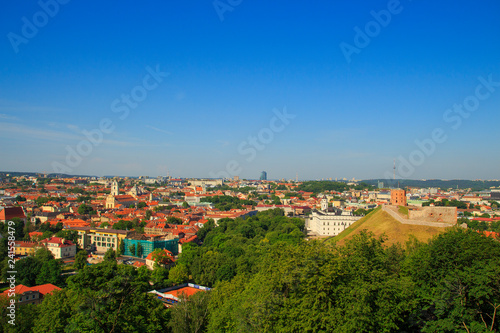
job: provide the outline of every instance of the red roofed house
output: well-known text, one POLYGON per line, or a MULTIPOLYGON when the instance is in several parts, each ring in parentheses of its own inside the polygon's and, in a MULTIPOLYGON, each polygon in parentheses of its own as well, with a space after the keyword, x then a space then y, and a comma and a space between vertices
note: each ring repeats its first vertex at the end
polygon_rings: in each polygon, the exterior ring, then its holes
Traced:
POLYGON ((54 255, 55 259, 74 257, 76 254, 76 245, 72 241, 57 237, 52 237, 47 239, 40 241, 40 244, 44 246, 54 255))
MULTIPOLYGON (((169 265, 173 264, 175 260, 173 256, 172 252, 169 251, 165 249, 163 249, 161 255, 165 255, 164 260, 158 264, 164 267, 168 267, 169 265)), ((153 250, 146 258, 146 265, 147 265, 149 269, 154 269, 154 265, 155 261, 153 258, 153 256, 155 252, 153 250)))
POLYGON ((211 290, 210 288, 189 283, 176 286, 159 290, 158 291, 154 290, 149 292, 157 295, 160 300, 165 304, 165 306, 169 307, 183 300, 184 297, 188 297, 198 292, 207 291, 211 290))
POLYGON ((0 222, 7 222, 13 219, 14 218, 20 218, 25 224, 26 222, 26 216, 22 207, 4 207, 0 212, 0 222))
POLYGON ((14 292, 16 296, 20 296, 18 302, 20 305, 25 304, 38 304, 42 302, 44 296, 52 293, 56 290, 61 290, 61 288, 51 284, 46 284, 32 287, 28 287, 21 284, 16 286, 14 290, 8 289, 4 291, 1 295, 8 297, 12 297, 11 296, 14 292))

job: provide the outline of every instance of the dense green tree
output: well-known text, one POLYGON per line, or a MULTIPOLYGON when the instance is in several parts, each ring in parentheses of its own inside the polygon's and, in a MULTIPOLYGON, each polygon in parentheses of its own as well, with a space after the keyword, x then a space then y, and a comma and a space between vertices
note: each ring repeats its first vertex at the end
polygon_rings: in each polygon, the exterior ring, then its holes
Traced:
POLYGON ((139 275, 139 271, 130 266, 107 262, 86 267, 77 274, 69 278, 67 288, 46 298, 40 306, 40 313, 36 321, 34 332, 164 332, 168 332, 169 312, 160 301, 147 292, 150 287, 145 274, 139 275))
POLYGON ((120 240, 119 243, 117 255, 120 256, 124 254, 125 252, 125 244, 123 240, 120 240))
POLYGON ((103 259, 105 261, 116 262, 116 253, 113 248, 110 247, 106 252, 103 259))
POLYGON ((438 236, 430 241, 428 245, 420 247, 413 255, 409 256, 406 262, 406 271, 417 286, 419 307, 421 311, 414 312, 417 325, 423 332, 482 331, 494 331, 500 328, 497 312, 500 305, 500 243, 473 231, 457 228, 438 236))
POLYGON ((179 225, 183 224, 183 220, 177 217, 173 217, 171 216, 167 218, 167 224, 174 224, 179 225))
POLYGON ((136 256, 138 257, 142 257, 143 251, 143 247, 139 242, 136 249, 136 256))
POLYGON ((159 289, 163 288, 169 285, 170 284, 169 279, 168 280, 169 274, 168 269, 162 266, 155 265, 152 272, 150 276, 151 280, 156 288, 159 289))
POLYGON ((133 256, 134 255, 136 254, 136 246, 137 245, 133 244, 129 246, 129 250, 133 256))
POLYGON ((61 230, 56 233, 56 237, 58 237, 70 240, 71 241, 76 244, 78 244, 78 232, 75 230, 68 230, 62 229, 64 230, 61 230))
POLYGON ((87 252, 84 250, 79 250, 75 256, 74 267, 76 270, 80 270, 86 267, 87 265, 87 252))
POLYGON ((86 204, 81 204, 78 208, 78 214, 83 215, 88 215, 93 213, 93 208, 90 206, 86 204))
POLYGON ((197 292, 189 297, 183 296, 180 302, 176 304, 172 307, 171 320, 169 325, 173 332, 177 333, 194 332, 204 332, 207 326, 209 317, 209 312, 210 292, 197 292))
POLYGON ((178 264, 169 270, 168 274, 168 278, 174 285, 178 285, 189 281, 189 272, 185 264, 178 264))
POLYGON ((62 269, 61 268, 61 262, 58 260, 47 260, 49 261, 44 261, 41 265, 39 272, 36 277, 36 285, 40 285, 49 283, 56 285, 60 285, 62 281, 61 276, 62 269))

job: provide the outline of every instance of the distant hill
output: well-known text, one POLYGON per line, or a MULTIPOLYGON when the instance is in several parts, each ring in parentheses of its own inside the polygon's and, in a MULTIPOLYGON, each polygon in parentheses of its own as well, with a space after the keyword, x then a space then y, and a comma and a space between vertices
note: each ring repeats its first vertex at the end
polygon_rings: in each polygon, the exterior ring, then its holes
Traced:
POLYGON ((378 182, 381 181, 384 183, 384 187, 399 187, 403 188, 407 186, 414 187, 424 188, 433 187, 440 188, 445 190, 451 188, 456 189, 458 185, 458 189, 466 189, 470 188, 473 190, 483 190, 488 189, 491 187, 500 187, 500 181, 496 180, 450 180, 432 179, 422 180, 400 179, 392 180, 394 179, 371 179, 369 180, 361 180, 365 183, 370 185, 377 186, 378 182))
POLYGON ((403 246, 412 234, 420 241, 426 241, 435 235, 444 232, 447 228, 442 228, 426 226, 402 224, 393 218, 387 213, 380 208, 379 208, 356 222, 337 236, 329 240, 328 242, 332 242, 338 245, 344 245, 345 241, 351 238, 365 229, 378 237, 384 234, 388 237, 385 243, 388 247, 389 246, 400 242, 403 246))

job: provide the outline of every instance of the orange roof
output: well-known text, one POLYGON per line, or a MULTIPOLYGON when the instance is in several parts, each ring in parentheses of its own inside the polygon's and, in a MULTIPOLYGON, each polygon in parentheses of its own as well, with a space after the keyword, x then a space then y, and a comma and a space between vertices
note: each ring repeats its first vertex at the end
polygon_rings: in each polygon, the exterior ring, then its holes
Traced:
POLYGON ((198 292, 203 291, 203 290, 197 288, 189 287, 184 287, 176 290, 168 291, 168 294, 170 294, 174 296, 179 298, 182 295, 180 294, 184 294, 189 297, 190 296, 198 292))
POLYGON ((136 260, 133 264, 133 266, 138 268, 146 265, 145 264, 145 263, 137 261, 136 260))
POLYGON ((75 244, 71 241, 63 238, 55 237, 50 237, 52 238, 45 239, 41 241, 40 242, 40 243, 51 244, 57 244, 58 247, 63 247, 72 246, 75 244))
POLYGON ((23 219, 27 217, 26 216, 22 208, 23 207, 6 207, 0 211, 0 220, 10 220, 13 218, 19 218, 23 219))
MULTIPOLYGON (((172 252, 169 251, 165 249, 163 249, 163 252, 167 254, 167 256, 171 259, 169 260, 174 261, 172 252)), ((146 260, 153 260, 153 252, 151 252, 146 258, 146 260)))
MULTIPOLYGON (((28 291, 37 291, 43 295, 49 294, 53 292, 55 290, 60 290, 62 289, 52 284, 46 284, 32 287, 28 287, 21 284, 20 284, 15 287, 15 294, 17 295, 22 294, 28 291)), ((10 289, 8 289, 3 292, 3 294, 8 294, 9 290, 10 289)))

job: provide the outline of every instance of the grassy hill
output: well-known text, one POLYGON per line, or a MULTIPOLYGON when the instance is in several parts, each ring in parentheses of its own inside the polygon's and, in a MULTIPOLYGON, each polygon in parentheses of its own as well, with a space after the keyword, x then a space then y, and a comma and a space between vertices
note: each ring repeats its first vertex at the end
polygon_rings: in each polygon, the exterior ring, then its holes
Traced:
POLYGON ((354 224, 337 236, 328 241, 336 243, 338 245, 343 245, 345 241, 360 233, 364 229, 374 233, 376 237, 378 237, 385 233, 387 239, 385 244, 389 246, 398 242, 403 244, 408 240, 410 235, 414 235, 419 241, 426 241, 435 235, 443 232, 447 229, 443 228, 415 225, 409 225, 403 224, 393 218, 387 213, 386 213, 380 207, 366 216, 354 223, 354 224))

